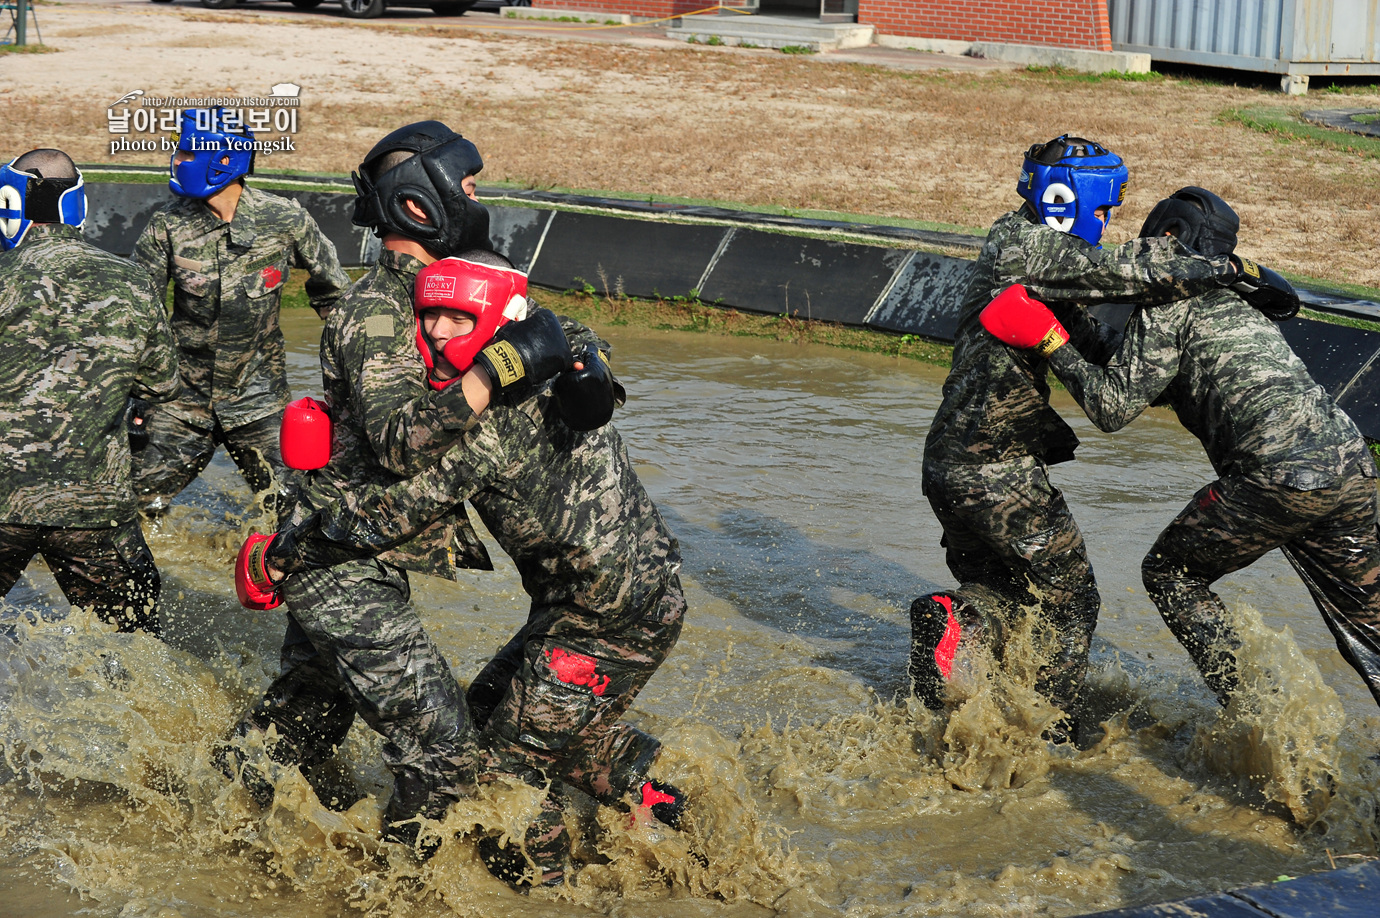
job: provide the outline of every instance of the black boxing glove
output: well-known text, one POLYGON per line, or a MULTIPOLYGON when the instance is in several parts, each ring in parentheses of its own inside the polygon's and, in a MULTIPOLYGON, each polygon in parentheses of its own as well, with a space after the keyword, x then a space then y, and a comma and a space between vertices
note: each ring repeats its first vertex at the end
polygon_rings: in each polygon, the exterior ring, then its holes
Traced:
POLYGON ((148 420, 152 410, 152 403, 142 399, 130 397, 127 402, 126 419, 126 424, 131 452, 140 452, 149 444, 148 420))
POLYGON ((553 384, 553 392, 562 420, 566 426, 575 431, 590 431, 602 427, 611 420, 617 402, 613 376, 607 362, 596 347, 586 344, 574 360, 583 364, 583 370, 572 369, 557 376, 553 384))
POLYGON ((1289 282, 1277 272, 1251 261, 1232 254, 1230 260, 1238 275, 1227 284, 1249 304, 1276 322, 1283 322, 1294 317, 1301 306, 1297 293, 1289 282))
POLYGON ((505 324, 498 329, 490 343, 480 350, 474 361, 489 377, 493 384, 495 400, 509 404, 514 404, 532 396, 550 379, 572 367, 571 349, 558 319, 549 309, 537 308, 525 319, 505 324))

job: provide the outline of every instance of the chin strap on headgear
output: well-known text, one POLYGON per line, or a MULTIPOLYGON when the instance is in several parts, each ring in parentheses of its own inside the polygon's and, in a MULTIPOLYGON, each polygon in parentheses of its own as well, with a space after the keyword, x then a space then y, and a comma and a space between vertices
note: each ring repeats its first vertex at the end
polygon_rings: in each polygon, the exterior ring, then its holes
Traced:
POLYGON ((177 151, 170 159, 170 189, 175 195, 197 199, 209 198, 235 181, 252 172, 254 160, 254 137, 247 127, 233 120, 221 109, 188 109, 183 112, 177 151), (179 163, 178 154, 191 155, 179 163))
MULTIPOLYGON (((444 357, 461 375, 471 367, 478 352, 489 343, 501 325, 527 317, 527 276, 518 270, 485 265, 452 257, 436 261, 417 274, 414 290, 414 309, 417 319, 417 343, 430 380, 435 360, 435 349, 423 329, 422 314, 426 309, 447 308, 467 314, 475 320, 475 328, 467 334, 451 338, 444 346, 444 357)), ((443 388, 445 384, 432 383, 435 388, 443 388)))
POLYGON ((1094 141, 1062 135, 1046 143, 1033 145, 1026 153, 1017 192, 1029 203, 1043 223, 1059 231, 1077 236, 1094 245, 1098 245, 1106 225, 1096 215, 1097 208, 1118 206, 1124 202, 1129 173, 1121 158, 1094 141))
POLYGON ((1232 254, 1235 249, 1240 222, 1236 213, 1225 201, 1215 194, 1199 187, 1190 186, 1181 189, 1155 205, 1140 230, 1140 237, 1159 237, 1167 233, 1174 236, 1190 249, 1209 257, 1232 254))
POLYGON ((352 223, 373 228, 381 236, 390 231, 421 243, 438 257, 446 257, 474 248, 490 249, 488 210, 463 192, 463 180, 481 171, 484 165, 475 145, 438 121, 424 121, 402 127, 382 139, 368 154, 353 177, 357 193, 352 223), (375 177, 379 161, 397 151, 414 154, 375 177), (426 216, 421 221, 406 207, 409 200, 426 216))
POLYGON ((80 228, 86 219, 87 205, 83 179, 78 170, 75 178, 44 178, 38 170, 28 172, 14 169, 14 159, 0 170, 0 249, 7 250, 18 246, 23 240, 30 226, 35 223, 60 223, 80 228))

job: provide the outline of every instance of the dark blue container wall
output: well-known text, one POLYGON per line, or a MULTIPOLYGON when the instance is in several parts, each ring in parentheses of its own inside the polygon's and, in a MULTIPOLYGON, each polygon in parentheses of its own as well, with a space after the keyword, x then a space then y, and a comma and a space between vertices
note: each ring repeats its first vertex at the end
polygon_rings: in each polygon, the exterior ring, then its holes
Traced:
POLYGON ((1315 875, 1181 901, 1099 913, 1084 918, 1373 918, 1380 913, 1380 864, 1374 861, 1315 875))
POLYGON ((885 291, 908 253, 890 248, 862 245, 734 227, 719 258, 709 271, 699 295, 703 302, 765 313, 857 325, 864 324, 881 294, 885 291))
MULTIPOLYGON (((696 289, 704 303, 766 314, 783 314, 952 341, 959 306, 973 262, 968 258, 902 249, 882 244, 846 242, 762 230, 762 215, 742 214, 742 225, 692 223, 522 207, 490 206, 493 245, 531 275, 532 283, 560 290, 594 288, 598 293, 648 297, 686 296, 696 289)), ((1334 395, 1367 437, 1380 441, 1380 334, 1299 318, 1283 324, 1284 335, 1321 385, 1334 395)), ((150 215, 171 197, 165 185, 89 184, 88 239, 107 250, 127 256, 150 215)), ((379 243, 371 232, 352 225, 353 195, 328 192, 278 192, 298 200, 315 217, 348 266, 373 263, 379 243)), ((1125 309, 1099 307, 1099 318, 1124 322, 1125 309)), ((954 239, 936 237, 935 243, 951 245, 954 239)))
MULTIPOLYGON (((624 295, 648 298, 686 296, 697 288, 726 233, 722 227, 682 224, 657 224, 602 215, 556 212, 529 273, 532 283, 557 289, 582 289, 589 284, 601 295, 624 295), (659 226, 658 231, 648 231, 648 226, 659 226)), ((496 212, 522 209, 495 207, 496 212)))
POLYGON ((495 250, 501 252, 521 271, 530 272, 533 261, 554 216, 554 211, 519 208, 491 208, 490 237, 495 250))
POLYGON ((940 340, 952 341, 956 330, 958 314, 957 307, 967 286, 972 269, 972 261, 915 251, 902 267, 887 295, 866 323, 871 327, 904 334, 917 334, 940 340))

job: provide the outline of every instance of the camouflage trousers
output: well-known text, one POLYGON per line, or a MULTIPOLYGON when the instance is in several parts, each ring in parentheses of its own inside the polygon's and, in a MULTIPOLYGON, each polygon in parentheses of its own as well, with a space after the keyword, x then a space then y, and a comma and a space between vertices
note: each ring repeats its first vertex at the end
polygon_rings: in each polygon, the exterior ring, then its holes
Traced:
POLYGON ((542 812, 528 832, 523 847, 541 882, 560 878, 571 846, 561 817, 560 783, 577 788, 605 805, 626 805, 627 796, 640 785, 660 750, 659 740, 621 721, 638 693, 673 649, 681 631, 686 605, 678 576, 672 575, 666 586, 626 623, 607 624, 583 609, 571 605, 533 606, 526 623, 477 676, 467 692, 473 715, 483 734, 483 772, 513 776, 536 786, 553 785, 542 812))
POLYGON ((217 419, 211 429, 194 426, 155 405, 147 420, 149 443, 133 453, 133 473, 135 488, 141 511, 152 514, 166 511, 174 497, 195 480, 210 463, 218 446, 223 445, 255 495, 274 489, 274 506, 280 496, 288 494, 297 474, 283 465, 279 443, 281 418, 278 414, 226 430, 217 419))
POLYGON ((161 587, 160 576, 136 519, 115 525, 91 529, 0 524, 0 596, 8 594, 35 554, 41 554, 67 600, 75 607, 91 608, 99 618, 125 632, 143 630, 161 637, 161 626, 156 607, 161 587))
POLYGON ((1242 642, 1229 621, 1225 605, 1209 586, 1223 576, 1246 567, 1276 547, 1281 549, 1308 589, 1345 658, 1363 678, 1373 696, 1380 702, 1380 534, 1377 530, 1377 483, 1356 471, 1335 488, 1301 491, 1242 476, 1224 477, 1202 489, 1159 537, 1141 565, 1144 586, 1174 635, 1187 650, 1206 681, 1224 705, 1237 684, 1236 651, 1242 642))
MULTIPOLYGON (((1050 482, 1045 464, 1034 457, 1022 457, 1001 463, 978 465, 925 462, 921 487, 942 527, 947 566, 960 584, 955 594, 993 624, 985 630, 997 641, 1019 609, 1035 609, 1043 625, 1052 629, 1057 647, 1052 661, 1041 670, 1036 688, 1065 710, 1076 704, 1086 670, 1091 641, 1100 607, 1100 598, 1082 535, 1060 491, 1050 482)), ((994 646, 994 654, 1000 659, 1002 647, 994 646)))
POLYGON ((370 559, 290 576, 283 589, 290 616, 281 656, 281 673, 235 731, 241 734, 274 726, 280 738, 271 754, 282 763, 310 765, 329 757, 343 740, 357 714, 384 738, 383 755, 394 780, 394 791, 385 811, 386 833, 393 839, 414 843, 418 826, 407 822, 420 814, 438 820, 451 803, 475 791, 477 738, 462 691, 439 648, 427 634, 411 601, 406 573, 370 559))

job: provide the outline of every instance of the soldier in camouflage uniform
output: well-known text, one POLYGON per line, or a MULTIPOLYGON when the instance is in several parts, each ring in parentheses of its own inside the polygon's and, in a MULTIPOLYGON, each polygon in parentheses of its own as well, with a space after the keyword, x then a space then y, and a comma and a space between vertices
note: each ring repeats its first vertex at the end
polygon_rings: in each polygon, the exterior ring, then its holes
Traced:
MULTIPOLYGON (((406 541, 382 554, 292 576, 281 591, 290 611, 282 655, 282 674, 234 731, 242 736, 272 728, 280 735, 271 755, 280 762, 307 764, 326 758, 343 738, 356 713, 385 738, 384 759, 394 778, 394 791, 385 811, 386 836, 409 844, 417 840, 417 815, 439 820, 449 804, 475 790, 478 742, 461 688, 411 603, 407 570, 457 581, 459 568, 493 569, 462 503, 454 503, 406 541)), ((374 227, 383 239, 380 260, 346 293, 329 316, 321 341, 322 375, 334 427, 331 461, 327 467, 304 477, 294 520, 359 489, 396 484, 435 466, 450 445, 477 422, 468 383, 431 391, 420 372, 412 296, 416 274, 435 259, 488 243, 488 212, 470 196, 482 161, 473 144, 437 121, 408 125, 383 138, 366 157, 357 176, 356 224, 374 227)), ((263 803, 273 794, 237 748, 230 764, 263 803)), ((567 364, 570 346, 561 341, 567 364)))
POLYGON ((288 400, 284 342, 279 325, 280 296, 293 266, 308 270, 306 289, 312 306, 324 319, 349 283, 331 242, 299 203, 246 186, 242 177, 252 169, 251 135, 211 121, 222 117, 220 110, 184 111, 179 150, 173 155, 171 189, 178 197, 153 216, 137 242, 133 258, 150 272, 160 293, 173 281, 172 325, 178 342, 184 394, 143 418, 149 443, 135 452, 136 482, 141 509, 148 515, 166 511, 172 499, 204 470, 222 443, 255 494, 288 487, 290 475, 281 462, 278 443, 279 417, 288 400))
POLYGON ((7 594, 34 555, 41 553, 68 600, 75 606, 88 607, 121 630, 161 631, 155 607, 161 583, 138 525, 125 420, 129 397, 164 402, 180 391, 176 354, 166 314, 144 271, 83 241, 80 228, 86 212, 81 176, 67 155, 55 150, 35 150, 0 170, 0 279, 0 449, 6 470, 0 480, 0 595, 7 594))
MULTIPOLYGON (((1153 544, 1142 565, 1144 587, 1223 705, 1236 687, 1239 638, 1211 584, 1279 547, 1309 590, 1342 652, 1380 703, 1380 569, 1375 464, 1355 424, 1312 379, 1275 324, 1297 311, 1297 299, 1266 314, 1230 290, 1213 290, 1182 301, 1132 312, 1122 344, 1103 369, 1068 348, 1057 348, 1049 359, 1050 367, 1100 429, 1113 432, 1127 425, 1151 404, 1167 404, 1202 443, 1219 478, 1200 490, 1153 544)), ((1218 196, 1190 186, 1160 204, 1146 222, 1141 235, 1156 239, 1169 232, 1193 249, 1210 255, 1229 254, 1235 244, 1237 217, 1218 196)))
POLYGON ((1000 657, 1003 628, 1020 609, 1035 609, 1056 643, 1054 657, 1040 672, 1037 689, 1067 712, 1075 706, 1101 601, 1081 534, 1061 494, 1049 479, 1048 466, 1072 459, 1078 438, 1048 403, 1047 363, 1035 352, 1012 350, 982 329, 978 315, 1001 290, 1018 283, 1049 303, 1066 326, 1076 349, 1095 362, 1104 361, 1111 348, 1111 330, 1087 315, 1083 307, 1104 302, 1164 303, 1214 290, 1237 277, 1226 256, 1211 259, 1191 253, 1171 240, 1139 239, 1105 250, 1098 243, 1111 209, 1123 200, 1128 173, 1120 158, 1093 142, 1062 136, 1027 153, 1018 190, 1028 203, 993 223, 960 309, 951 369, 925 443, 921 485, 944 531, 947 565, 960 584, 958 591, 919 597, 911 607, 913 639, 910 670, 917 694, 928 706, 939 709, 955 643, 963 628, 982 633, 1000 657))
MULTIPOLYGON (((646 806, 661 822, 678 826, 685 798, 675 787, 647 777, 661 743, 620 720, 638 693, 672 649, 679 635, 686 606, 678 575, 681 561, 678 544, 637 477, 621 439, 611 425, 583 431, 571 428, 570 401, 564 378, 515 404, 493 404, 433 470, 390 487, 359 487, 322 506, 300 526, 279 534, 267 550, 268 562, 290 573, 334 564, 354 549, 372 554, 404 541, 469 500, 501 547, 512 557, 531 601, 527 623, 474 680, 467 695, 476 724, 482 729, 484 775, 510 774, 541 788, 560 781, 612 806, 646 806)), ((523 843, 504 850, 493 838, 481 840, 480 852, 496 874, 514 883, 560 883, 570 852, 558 793, 551 793, 523 843)), ((448 259, 428 267, 418 278, 419 291, 434 278, 447 278, 446 291, 487 274, 469 262, 448 259)), ((607 397, 612 399, 612 378, 597 351, 586 351, 583 366, 598 374, 607 397)), ((484 312, 448 292, 435 311, 484 312)), ((494 271, 483 295, 492 300, 503 275, 494 271)))

